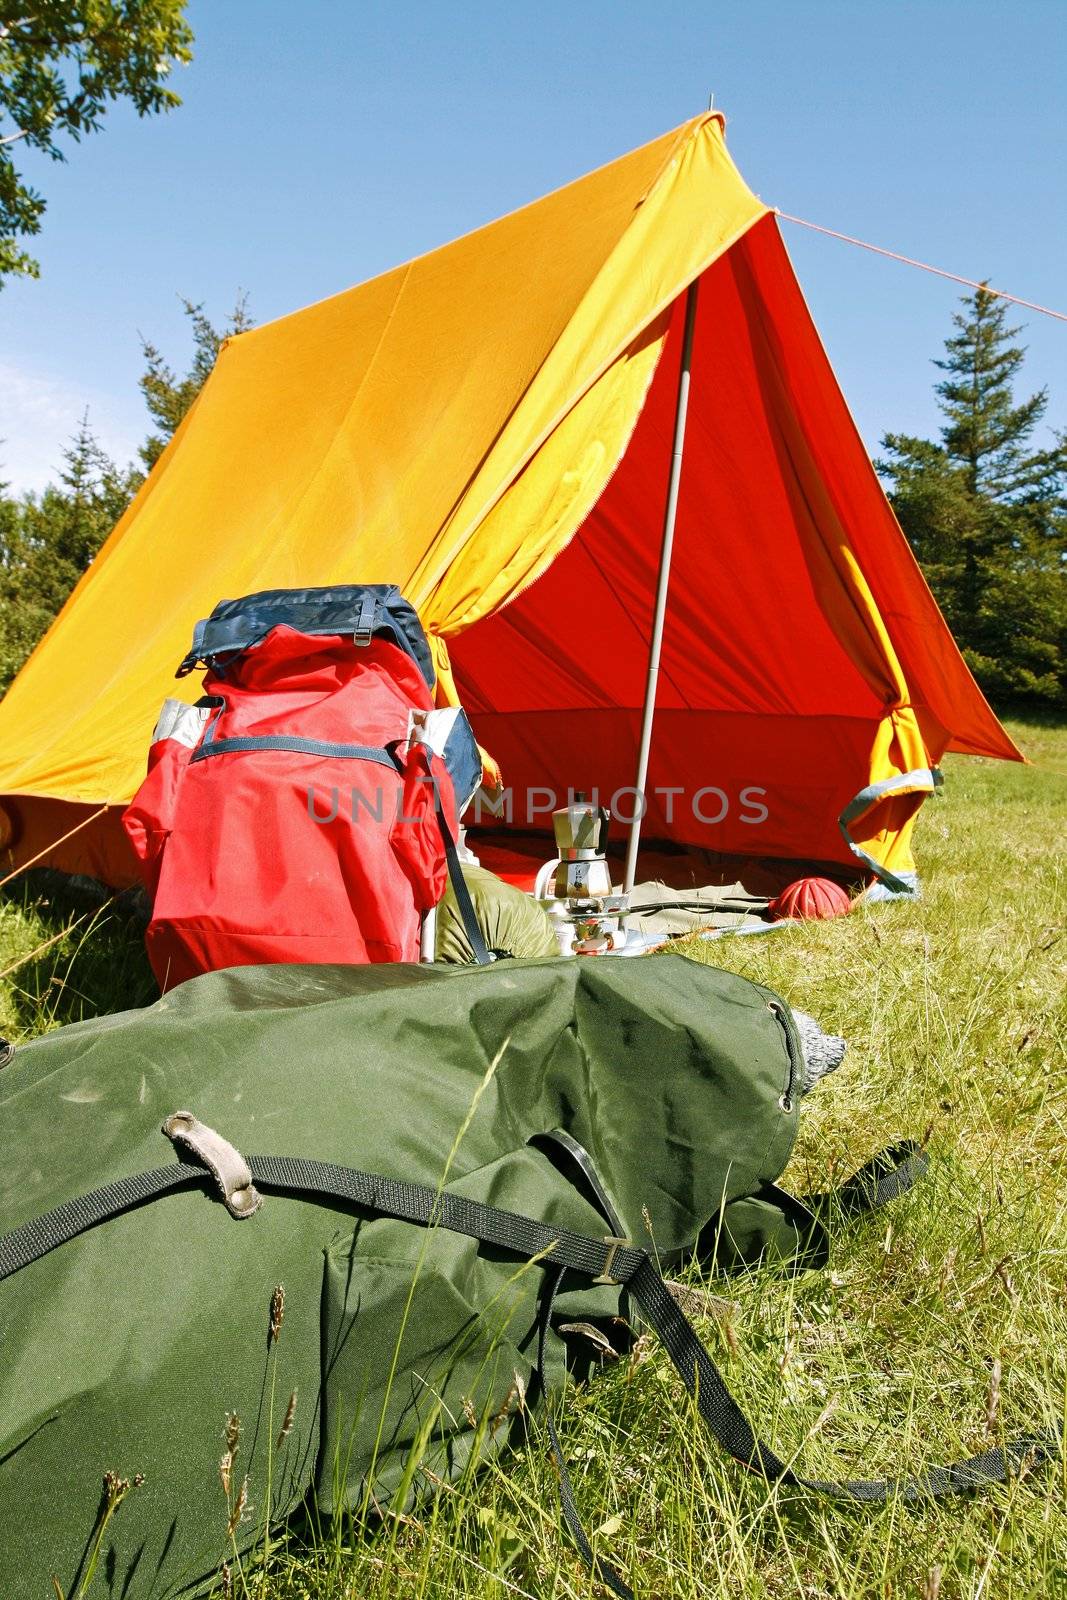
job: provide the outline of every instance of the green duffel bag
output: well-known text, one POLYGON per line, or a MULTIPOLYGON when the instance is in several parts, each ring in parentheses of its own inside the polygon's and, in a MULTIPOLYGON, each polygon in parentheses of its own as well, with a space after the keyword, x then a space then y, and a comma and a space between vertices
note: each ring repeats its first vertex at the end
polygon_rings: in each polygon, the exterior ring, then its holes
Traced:
MULTIPOLYGON (((522 1401, 567 1382, 557 1317, 640 1316, 660 1336, 710 1428, 731 1454, 772 1478, 800 1481, 753 1433, 660 1275, 659 1264, 682 1261, 714 1239, 733 1260, 823 1247, 818 1220, 774 1185, 794 1145, 801 1060, 791 1013, 774 994, 732 975, 671 956, 653 961, 507 961, 484 967, 253 967, 197 977, 148 1009, 71 1026, 20 1049, 0 1076, 0 1507, 0 1589, 7 1600, 75 1593, 92 1567, 93 1592, 131 1600, 201 1590, 227 1556, 249 1546, 265 1516, 281 1517, 308 1497, 326 1517, 344 1506, 404 1506, 506 1443, 522 1401)), ((1012 1456, 1041 1446, 1030 1439, 916 1480, 906 1493, 944 1492, 1006 1475, 1012 1456)), ((913 1148, 866 1171, 844 1199, 869 1204, 906 1186, 920 1160, 913 1148)), ((560 1461, 564 1510, 584 1554, 591 1557, 560 1461)), ((816 1485, 877 1499, 885 1484, 816 1485)), ((619 1595, 630 1592, 603 1564, 599 1574, 619 1595)))

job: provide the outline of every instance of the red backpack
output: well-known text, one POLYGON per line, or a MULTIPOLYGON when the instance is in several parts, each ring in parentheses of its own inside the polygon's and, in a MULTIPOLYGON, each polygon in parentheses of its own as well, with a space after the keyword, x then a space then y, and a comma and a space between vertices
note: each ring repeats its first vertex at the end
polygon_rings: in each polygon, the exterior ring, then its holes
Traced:
MULTIPOLYGON (((480 780, 480 756, 463 712, 433 710, 434 669, 418 616, 392 585, 265 592, 221 604, 199 625, 178 677, 205 664, 204 697, 195 705, 168 699, 154 734, 147 778, 122 819, 154 906, 146 947, 163 991, 205 970, 265 962, 385 962, 418 960, 421 919, 440 900, 448 868, 469 909, 455 855, 458 813, 480 780)), ((479 935, 475 947, 479 959, 490 959, 479 935)))

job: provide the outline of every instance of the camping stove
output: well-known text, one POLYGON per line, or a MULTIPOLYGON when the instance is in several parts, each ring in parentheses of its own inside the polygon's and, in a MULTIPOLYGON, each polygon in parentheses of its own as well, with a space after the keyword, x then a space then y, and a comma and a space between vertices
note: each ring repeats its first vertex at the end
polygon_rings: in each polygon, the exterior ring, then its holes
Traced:
POLYGON ((582 792, 577 793, 572 803, 553 812, 553 824, 559 859, 542 870, 542 881, 551 873, 551 893, 546 895, 547 881, 541 886, 542 904, 554 920, 562 954, 595 955, 621 948, 627 938, 621 922, 628 908, 628 896, 613 893, 610 867, 605 853, 610 815, 606 809, 587 800, 582 792))

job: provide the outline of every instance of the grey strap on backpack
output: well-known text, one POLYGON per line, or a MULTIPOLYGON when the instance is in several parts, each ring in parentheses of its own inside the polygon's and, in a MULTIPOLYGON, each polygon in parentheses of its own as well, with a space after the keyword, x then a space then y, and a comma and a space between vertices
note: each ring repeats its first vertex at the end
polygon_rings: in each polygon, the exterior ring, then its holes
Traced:
MULTIPOLYGON (((538 1369, 542 1379, 545 1342, 557 1293, 567 1273, 625 1288, 663 1345, 713 1436, 734 1459, 769 1481, 870 1504, 897 1497, 909 1502, 966 1492, 1007 1480, 1027 1463, 1050 1463, 1061 1447, 1058 1431, 1020 1436, 969 1459, 897 1479, 817 1480, 803 1478, 759 1439, 647 1251, 620 1239, 586 1236, 450 1193, 334 1164, 302 1158, 248 1156, 245 1161, 253 1183, 269 1193, 315 1196, 426 1226, 442 1227, 531 1260, 540 1257, 550 1273, 539 1320, 538 1369)), ((165 1194, 218 1181, 207 1167, 182 1162, 117 1181, 67 1203, 0 1238, 0 1281, 94 1226, 165 1194)), ((874 1159, 840 1190, 848 1214, 875 1207, 908 1188, 925 1169, 926 1158, 915 1144, 904 1143, 874 1159)), ((621 1600, 633 1600, 633 1592, 616 1571, 595 1554, 580 1520, 550 1408, 546 1406, 547 1431, 559 1474, 563 1514, 586 1563, 621 1600)))

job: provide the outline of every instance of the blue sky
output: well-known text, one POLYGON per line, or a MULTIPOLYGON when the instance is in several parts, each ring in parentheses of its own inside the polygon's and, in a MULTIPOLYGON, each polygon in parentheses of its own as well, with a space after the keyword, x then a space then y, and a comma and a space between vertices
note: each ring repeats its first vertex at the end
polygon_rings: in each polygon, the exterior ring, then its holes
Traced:
MULTIPOLYGON (((645 0, 442 1, 316 0, 192 0, 196 60, 175 79, 185 104, 167 117, 143 122, 121 109, 63 165, 33 164, 49 205, 37 250, 43 278, 0 289, 0 475, 18 488, 42 485, 85 406, 104 445, 119 458, 131 457, 147 426, 137 386, 141 331, 181 365, 189 352, 178 295, 200 300, 221 319, 243 287, 259 322, 343 288, 507 211, 672 127, 705 107, 710 92, 727 115, 730 149, 751 186, 770 204, 1064 309, 1067 297, 1063 106, 1067 77, 1067 9, 1062 0, 645 0)), ((888 429, 935 431, 932 366, 955 304, 954 286, 786 225, 786 239, 822 335, 869 447, 888 429)), ((1021 312, 1030 386, 1051 388, 1050 422, 1067 427, 1067 325, 1021 312)))

